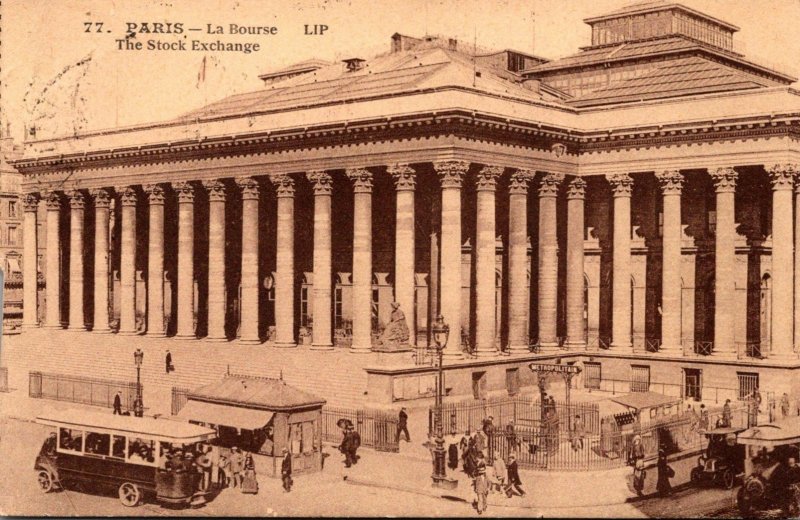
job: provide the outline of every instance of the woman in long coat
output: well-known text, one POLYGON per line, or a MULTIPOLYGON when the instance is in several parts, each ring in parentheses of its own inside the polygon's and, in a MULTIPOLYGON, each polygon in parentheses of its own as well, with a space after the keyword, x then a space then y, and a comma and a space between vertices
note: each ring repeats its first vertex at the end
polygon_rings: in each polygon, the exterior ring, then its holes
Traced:
POLYGON ((477 457, 473 484, 476 495, 476 508, 478 513, 481 514, 487 509, 487 500, 489 492, 489 485, 486 473, 486 465, 483 453, 478 452, 477 457))
POLYGON ((674 470, 668 465, 666 453, 662 448, 659 451, 657 466, 658 478, 656 487, 657 491, 660 495, 667 495, 671 493, 672 489, 669 480, 674 474, 674 470))

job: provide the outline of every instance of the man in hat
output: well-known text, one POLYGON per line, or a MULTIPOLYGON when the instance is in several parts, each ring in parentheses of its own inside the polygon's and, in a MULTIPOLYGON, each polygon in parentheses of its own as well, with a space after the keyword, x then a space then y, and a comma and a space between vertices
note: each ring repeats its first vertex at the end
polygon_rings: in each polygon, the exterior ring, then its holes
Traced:
POLYGON ((282 450, 282 455, 283 457, 281 467, 281 474, 284 492, 290 492, 293 483, 292 476, 292 461, 291 456, 288 449, 284 447, 282 450))
POLYGON ((411 443, 410 439, 410 435, 408 430, 407 425, 408 416, 405 407, 401 407, 398 418, 398 422, 396 434, 396 442, 399 443, 401 432, 405 435, 407 442, 411 443))
POLYGON ((113 407, 113 414, 116 415, 122 415, 121 404, 121 391, 118 391, 115 396, 114 398, 113 407))
POLYGON ((518 471, 518 467, 515 453, 511 453, 508 457, 508 462, 506 466, 507 480, 505 492, 508 498, 511 498, 513 494, 517 494, 523 497, 526 493, 522 487, 522 483, 518 471))
POLYGON ((360 434, 356 431, 352 425, 349 427, 350 433, 350 459, 352 464, 357 464, 359 458, 357 454, 357 451, 360 446, 361 442, 360 434))
POLYGON ((243 479, 244 457, 239 448, 234 446, 229 460, 230 468, 230 472, 232 476, 233 487, 241 487, 243 479))
POLYGON ((169 374, 174 368, 172 365, 172 358, 171 354, 169 350, 166 351, 165 361, 166 367, 165 366, 166 374, 169 374))

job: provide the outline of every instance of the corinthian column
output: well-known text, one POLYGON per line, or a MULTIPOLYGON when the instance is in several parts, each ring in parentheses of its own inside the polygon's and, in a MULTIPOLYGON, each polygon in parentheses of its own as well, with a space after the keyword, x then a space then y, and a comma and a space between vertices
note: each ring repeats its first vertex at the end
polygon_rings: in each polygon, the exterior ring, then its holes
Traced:
POLYGON ((767 168, 771 181, 773 193, 772 222, 772 259, 771 272, 772 276, 771 297, 771 357, 782 359, 795 358, 793 341, 794 305, 793 285, 793 203, 792 198, 793 180, 797 167, 793 164, 775 164, 767 168))
POLYGON ((794 248, 794 314, 793 318, 794 326, 794 346, 796 353, 800 346, 800 179, 796 178, 800 175, 800 167, 795 173, 794 194, 795 192, 795 225, 794 248))
POLYGON ((109 222, 110 218, 109 211, 111 195, 106 188, 92 189, 90 193, 94 200, 95 214, 95 238, 94 261, 94 315, 92 331, 96 333, 110 333, 109 322, 109 222))
POLYGON ((294 180, 287 175, 273 177, 272 181, 276 188, 277 198, 277 219, 275 305, 276 332, 275 347, 296 347, 294 332, 295 320, 294 276, 294 180))
POLYGON ((241 302, 240 342, 252 344, 260 344, 259 329, 259 241, 258 223, 259 185, 257 181, 250 177, 237 179, 236 181, 241 190, 242 204, 242 229, 241 302))
POLYGON ((208 270, 208 331, 207 340, 220 342, 227 341, 225 330, 226 303, 225 292, 225 211, 226 195, 224 182, 218 180, 210 180, 203 183, 208 192, 209 202, 209 247, 208 270))
POLYGON ((615 174, 607 177, 613 191, 613 216, 612 295, 612 348, 631 348, 631 224, 630 207, 633 179, 627 174, 615 174))
POLYGON ((136 268, 135 264, 136 252, 136 212, 137 194, 133 187, 128 186, 121 191, 122 220, 121 241, 120 282, 120 324, 119 333, 125 335, 136 334, 136 325, 135 302, 136 298, 135 283, 135 276, 136 268))
POLYGON ((539 191, 539 242, 538 281, 539 285, 538 298, 539 343, 542 348, 558 347, 557 326, 558 266, 557 221, 557 196, 559 187, 564 178, 563 174, 547 173, 542 179, 539 191))
POLYGON ((522 169, 512 173, 509 186, 509 281, 508 285, 509 295, 509 310, 508 349, 511 354, 527 353, 529 344, 528 321, 529 296, 527 274, 529 263, 528 253, 527 202, 529 181, 535 176, 535 171, 522 169))
POLYGON ((496 356, 497 350, 495 345, 496 319, 496 215, 495 211, 497 178, 502 174, 504 168, 497 166, 485 166, 478 172, 476 185, 477 207, 476 238, 476 354, 480 357, 496 356))
POLYGON ((23 327, 28 328, 37 327, 39 323, 38 315, 38 208, 40 199, 38 193, 25 193, 23 197, 24 216, 23 239, 23 327))
POLYGON ((461 303, 462 281, 461 250, 462 244, 461 221, 461 190, 463 179, 469 168, 469 163, 462 161, 443 161, 434 163, 434 168, 441 179, 442 214, 441 218, 440 307, 444 320, 450 326, 450 336, 443 356, 450 358, 462 357, 461 342, 462 307, 461 303))
POLYGON ((661 343, 660 352, 667 354, 678 354, 682 353, 681 340, 682 307, 681 294, 681 237, 682 233, 681 220, 681 194, 684 177, 676 170, 669 170, 655 173, 663 193, 663 223, 662 254, 661 343))
POLYGON ((313 305, 312 350, 329 350, 333 348, 332 339, 332 281, 331 218, 332 178, 329 174, 323 171, 307 172, 307 177, 313 184, 314 193, 313 264, 313 305))
POLYGON ((396 221, 395 244, 395 299, 404 313, 409 329, 409 342, 412 346, 416 344, 415 274, 415 181, 416 171, 406 164, 395 164, 388 167, 387 172, 393 177, 396 189, 396 221))
POLYGON ((584 319, 584 216, 584 205, 586 181, 580 177, 576 177, 569 183, 567 191, 567 244, 566 273, 566 345, 572 349, 581 349, 586 347, 584 319))
POLYGON ((188 182, 175 182, 173 186, 178 198, 178 270, 177 313, 177 332, 176 337, 182 339, 196 339, 194 320, 194 186, 188 182))
POLYGON ((60 270, 60 220, 61 198, 58 192, 52 191, 46 194, 46 206, 47 210, 46 217, 46 306, 45 327, 54 329, 62 328, 60 308, 60 285, 61 281, 60 270))
POLYGON ((715 249, 715 295, 714 310, 715 322, 713 353, 723 356, 736 356, 736 350, 734 339, 735 283, 734 273, 735 263, 735 222, 734 205, 736 181, 738 174, 733 168, 719 168, 709 172, 715 184, 716 194, 716 226, 715 249))
POLYGON ((83 250, 84 252, 83 241, 85 200, 82 192, 78 190, 69 192, 70 202, 70 255, 69 270, 70 274, 69 289, 69 329, 75 331, 85 331, 85 325, 83 303, 84 285, 83 250))
POLYGON ((372 173, 365 169, 348 169, 346 175, 353 181, 354 193, 354 211, 353 260, 352 265, 353 285, 352 289, 353 303, 352 343, 350 352, 359 353, 367 353, 371 351, 371 334, 372 268, 372 173))
POLYGON ((148 196, 149 210, 148 270, 147 289, 147 335, 157 337, 165 336, 164 289, 164 191, 161 185, 154 184, 143 187, 148 196))

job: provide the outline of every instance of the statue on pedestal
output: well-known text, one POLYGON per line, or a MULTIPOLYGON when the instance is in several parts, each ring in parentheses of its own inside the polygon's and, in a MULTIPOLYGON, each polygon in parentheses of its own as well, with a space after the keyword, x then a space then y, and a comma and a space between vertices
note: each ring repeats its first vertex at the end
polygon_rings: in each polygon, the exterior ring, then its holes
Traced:
POLYGON ((386 327, 378 340, 378 348, 382 350, 396 350, 404 347, 408 349, 408 342, 410 335, 408 326, 406 322, 404 313, 400 308, 400 304, 393 301, 392 306, 391 321, 386 327))

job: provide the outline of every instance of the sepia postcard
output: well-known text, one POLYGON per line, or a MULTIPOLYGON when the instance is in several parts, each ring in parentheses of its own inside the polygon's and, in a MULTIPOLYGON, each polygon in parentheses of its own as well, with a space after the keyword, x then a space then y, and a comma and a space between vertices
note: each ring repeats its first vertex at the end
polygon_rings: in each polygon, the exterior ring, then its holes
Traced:
POLYGON ((589 517, 798 518, 800 505, 800 0, 1 0, 0 25, 0 515, 66 517, 589 517))

